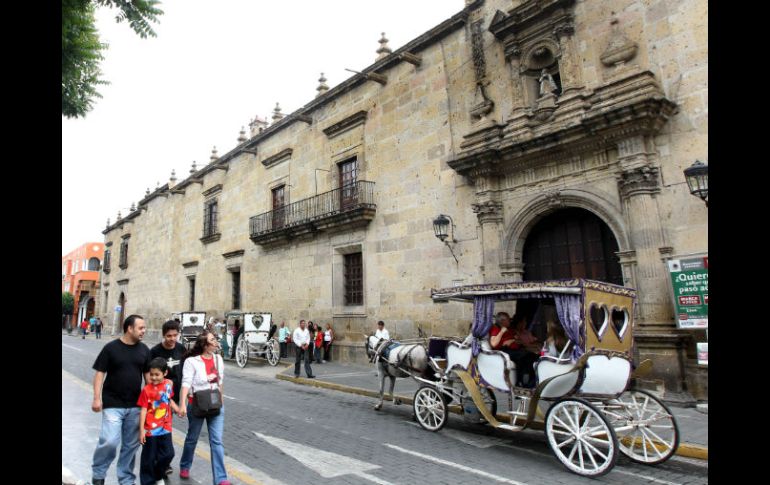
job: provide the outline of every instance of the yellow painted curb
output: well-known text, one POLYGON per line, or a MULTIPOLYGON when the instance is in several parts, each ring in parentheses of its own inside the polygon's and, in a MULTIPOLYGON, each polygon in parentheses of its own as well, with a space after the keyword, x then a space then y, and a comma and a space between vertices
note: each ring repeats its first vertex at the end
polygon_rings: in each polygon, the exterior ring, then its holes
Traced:
MULTIPOLYGON (((278 373, 275 378, 308 386, 323 388, 375 398, 379 398, 379 393, 376 391, 323 381, 315 379, 299 378, 278 373)), ((675 455, 684 457, 708 460, 708 447, 687 443, 680 443, 675 455)), ((528 429, 540 430, 544 430, 544 423, 536 422, 528 424, 528 429)), ((393 395, 406 404, 413 404, 413 398, 401 395, 393 395)), ((510 416, 506 414, 497 414, 496 419, 502 422, 511 423, 510 416)), ((460 407, 456 405, 449 406, 449 411, 456 414, 462 413, 460 407)), ((385 400, 390 400, 389 396, 385 395, 385 400)))

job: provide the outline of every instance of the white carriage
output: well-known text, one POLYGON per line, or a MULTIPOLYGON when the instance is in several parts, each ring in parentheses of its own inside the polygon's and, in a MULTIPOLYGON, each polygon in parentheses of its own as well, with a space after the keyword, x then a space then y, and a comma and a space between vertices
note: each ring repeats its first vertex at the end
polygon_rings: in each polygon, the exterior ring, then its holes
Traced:
POLYGON ((271 366, 277 365, 280 359, 280 347, 275 335, 277 327, 273 322, 271 313, 263 312, 227 312, 226 317, 226 328, 223 349, 230 349, 226 352, 230 354, 235 344, 235 358, 237 365, 241 368, 245 367, 250 357, 261 357, 266 359, 271 366), (240 326, 239 330, 235 332, 236 321, 240 326))
POLYGON ((192 348, 198 335, 205 329, 206 313, 204 312, 183 312, 172 314, 172 318, 179 318, 180 322, 180 342, 188 349, 192 348))
POLYGON ((415 394, 413 405, 417 421, 425 429, 436 432, 446 424, 450 405, 457 404, 464 416, 506 430, 519 431, 538 423, 544 430, 553 453, 568 470, 584 476, 600 476, 612 470, 620 452, 639 464, 655 464, 664 462, 673 455, 679 444, 678 428, 670 409, 647 391, 629 389, 632 378, 650 370, 651 362, 647 361, 633 368, 633 312, 636 290, 596 281, 576 279, 465 286, 433 290, 432 297, 436 302, 457 301, 473 302, 475 315, 472 333, 463 343, 444 338, 431 338, 428 344, 429 376, 411 375, 423 384, 415 394), (492 350, 486 340, 491 324, 495 301, 537 299, 555 303, 568 340, 559 356, 541 356, 535 365, 535 388, 516 387, 516 366, 505 352, 492 350), (505 423, 497 420, 497 403, 494 391, 508 394, 509 407, 503 414, 505 423))

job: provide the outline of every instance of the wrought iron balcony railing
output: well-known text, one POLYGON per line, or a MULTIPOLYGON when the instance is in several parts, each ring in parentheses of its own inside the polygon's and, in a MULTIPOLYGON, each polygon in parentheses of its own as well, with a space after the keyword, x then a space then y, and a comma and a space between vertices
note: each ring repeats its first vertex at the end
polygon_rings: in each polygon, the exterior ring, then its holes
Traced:
POLYGON ((250 218, 250 237, 256 243, 261 244, 271 242, 278 239, 296 236, 302 233, 329 229, 333 227, 353 225, 360 223, 366 224, 373 218, 376 207, 374 200, 374 182, 358 181, 354 183, 316 196, 301 200, 250 218))

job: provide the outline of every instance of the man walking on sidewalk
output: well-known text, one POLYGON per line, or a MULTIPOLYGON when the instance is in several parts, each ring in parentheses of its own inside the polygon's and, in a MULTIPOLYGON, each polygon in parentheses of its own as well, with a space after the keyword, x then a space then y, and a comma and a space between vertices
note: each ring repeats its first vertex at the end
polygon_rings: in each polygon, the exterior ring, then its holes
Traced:
POLYGON ((92 485, 104 485, 107 472, 117 453, 120 444, 120 452, 117 464, 118 485, 134 485, 136 480, 134 472, 136 450, 140 446, 138 433, 141 410, 137 405, 138 398, 142 388, 142 376, 149 383, 148 365, 150 360, 150 349, 141 341, 147 328, 143 317, 136 315, 130 315, 123 324, 123 336, 104 345, 92 367, 96 372, 93 382, 93 390, 94 394, 92 408, 94 412, 102 412, 102 424, 98 443, 93 455, 92 470, 92 485))
POLYGON ((299 378, 300 372, 300 362, 304 359, 305 372, 308 378, 314 378, 310 364, 308 361, 309 357, 310 334, 306 327, 306 324, 305 320, 300 320, 300 326, 293 332, 292 340, 295 344, 297 354, 295 362, 294 376, 299 378))

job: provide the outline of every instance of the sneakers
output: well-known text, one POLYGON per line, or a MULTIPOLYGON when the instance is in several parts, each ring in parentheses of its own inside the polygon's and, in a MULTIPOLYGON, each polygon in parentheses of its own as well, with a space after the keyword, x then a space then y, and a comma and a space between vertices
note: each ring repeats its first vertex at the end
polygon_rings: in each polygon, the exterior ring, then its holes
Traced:
POLYGON ((180 469, 179 476, 183 479, 188 479, 190 478, 190 474, 188 469, 180 469))
POLYGON ((307 378, 310 379, 316 378, 316 376, 314 375, 308 375, 307 378))

